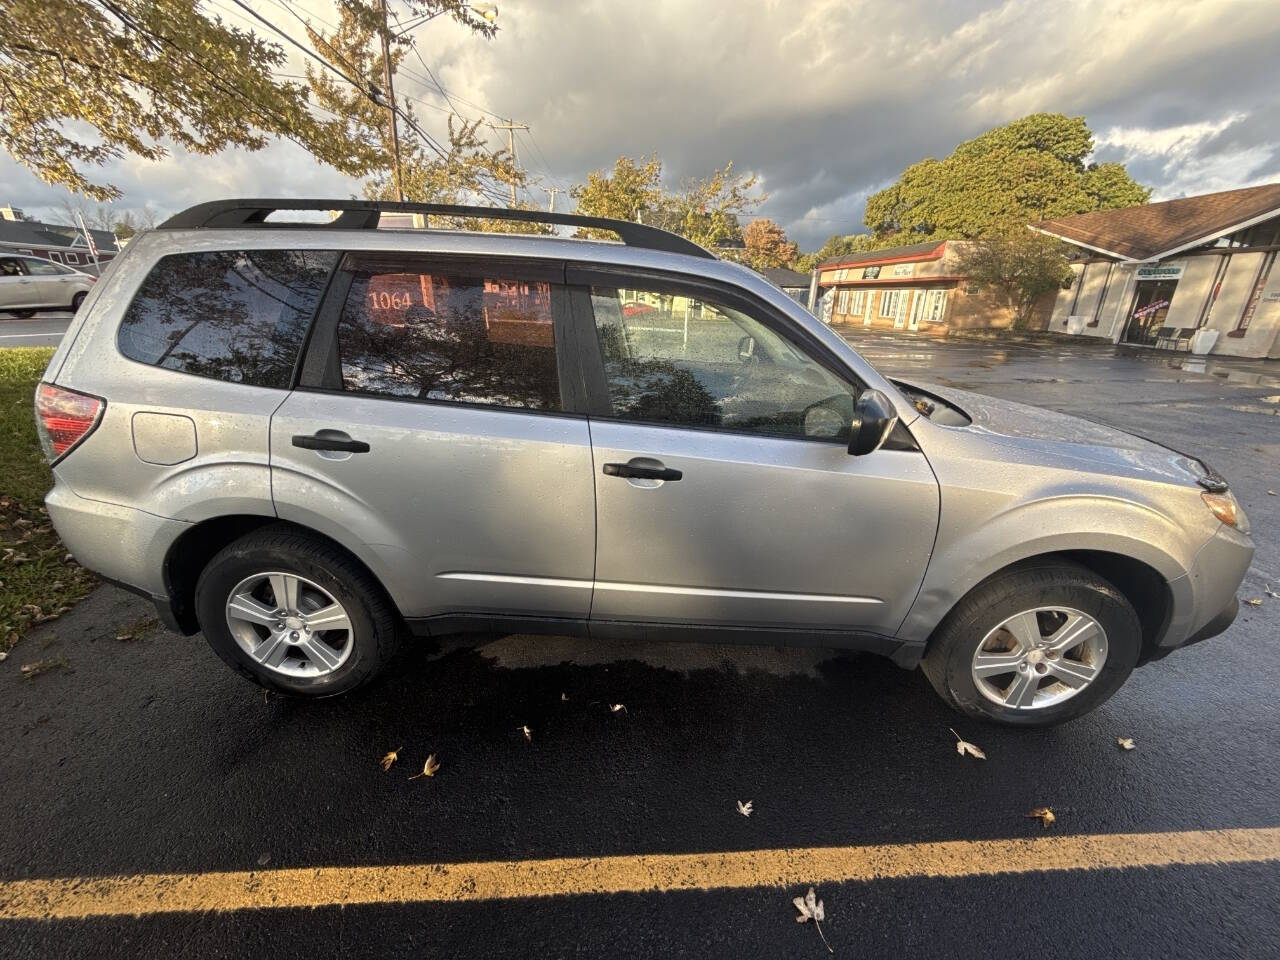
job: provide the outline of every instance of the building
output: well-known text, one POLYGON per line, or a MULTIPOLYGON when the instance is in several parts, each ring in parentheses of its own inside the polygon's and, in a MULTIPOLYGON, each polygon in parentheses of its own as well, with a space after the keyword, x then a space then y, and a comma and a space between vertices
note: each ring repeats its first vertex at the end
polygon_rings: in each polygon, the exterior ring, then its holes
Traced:
POLYGON ((819 263, 809 303, 812 311, 828 323, 940 333, 952 328, 1008 327, 1013 319, 1012 309, 998 296, 974 289, 960 269, 960 261, 967 245, 966 241, 944 240, 831 258, 819 263))
POLYGON ((1064 241, 1073 248, 1073 283, 1058 294, 1042 326, 1051 331, 1068 331, 1142 347, 1189 349, 1193 336, 1214 355, 1280 359, 1280 271, 1274 268, 1280 244, 1280 183, 1120 209, 1094 212, 1035 224, 1031 228, 1064 241))
MULTIPOLYGON (((75 226, 45 223, 23 218, 21 209, 0 206, 0 253, 31 255, 65 264, 81 271, 95 273, 94 261, 83 233, 75 226)), ((111 231, 91 229, 90 233, 96 245, 98 262, 104 265, 120 251, 114 235, 111 231)))
POLYGON ((784 268, 766 268, 757 271, 768 280, 798 302, 805 304, 808 300, 811 279, 808 275, 784 268))

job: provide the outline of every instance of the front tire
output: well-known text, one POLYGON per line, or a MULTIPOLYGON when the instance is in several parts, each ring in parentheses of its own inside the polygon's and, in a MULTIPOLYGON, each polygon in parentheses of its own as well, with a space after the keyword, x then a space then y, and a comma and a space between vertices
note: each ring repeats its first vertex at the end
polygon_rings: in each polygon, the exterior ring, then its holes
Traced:
POLYGON ((393 656, 399 635, 397 614, 379 584, 354 559, 328 542, 286 526, 269 526, 250 533, 224 548, 209 561, 198 579, 195 596, 196 615, 207 641, 217 655, 243 676, 274 692, 303 697, 328 697, 348 692, 373 679, 393 656))
POLYGON ((1077 718, 1103 703, 1123 684, 1138 661, 1142 640, 1140 622, 1131 604, 1111 583, 1079 565, 1063 562, 1010 571, 985 581, 963 598, 936 631, 920 666, 943 700, 964 714, 1014 726, 1049 726, 1077 718))
POLYGON ((71 303, 71 309, 73 313, 78 311, 86 298, 87 294, 85 291, 78 291, 73 297, 71 303))

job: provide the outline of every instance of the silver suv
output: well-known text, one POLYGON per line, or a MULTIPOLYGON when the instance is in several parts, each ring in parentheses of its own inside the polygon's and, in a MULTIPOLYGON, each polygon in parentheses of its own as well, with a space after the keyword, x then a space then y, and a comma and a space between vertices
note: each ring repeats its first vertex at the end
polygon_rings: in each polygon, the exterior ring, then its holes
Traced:
POLYGON ((200 204, 133 240, 94 287, 37 388, 37 420, 56 479, 46 505, 59 533, 81 564, 154 600, 165 622, 189 635, 201 630, 219 656, 248 678, 279 692, 318 697, 352 690, 386 665, 401 637, 475 632, 791 643, 874 652, 923 670, 944 700, 966 713, 1024 727, 1072 719, 1108 699, 1135 666, 1226 630, 1253 552, 1246 517, 1222 478, 1195 458, 1102 425, 954 390, 888 381, 829 329, 759 275, 658 229, 620 221, 487 209, 341 201, 245 201, 200 204), (376 229, 383 211, 549 223, 617 234, 622 243, 517 234, 376 229), (329 223, 276 222, 271 216, 299 209, 335 211, 329 223))

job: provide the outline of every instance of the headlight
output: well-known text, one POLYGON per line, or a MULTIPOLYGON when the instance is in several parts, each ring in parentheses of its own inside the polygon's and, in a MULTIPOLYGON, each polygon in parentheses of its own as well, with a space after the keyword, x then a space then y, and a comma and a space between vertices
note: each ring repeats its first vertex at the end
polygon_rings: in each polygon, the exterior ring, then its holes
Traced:
POLYGON ((1238 530, 1242 533, 1249 533, 1249 526, 1247 517, 1233 495, 1228 492, 1224 493, 1202 492, 1201 497, 1215 517, 1221 522, 1238 530))

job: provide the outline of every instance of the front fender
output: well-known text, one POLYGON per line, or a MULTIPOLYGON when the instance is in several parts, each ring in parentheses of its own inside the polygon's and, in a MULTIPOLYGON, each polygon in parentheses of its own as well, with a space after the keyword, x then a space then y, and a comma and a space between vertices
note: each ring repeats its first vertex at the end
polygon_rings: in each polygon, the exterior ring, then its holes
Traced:
POLYGON ((1137 560, 1156 570, 1167 582, 1173 599, 1175 619, 1194 602, 1186 575, 1205 537, 1178 524, 1165 512, 1142 503, 1099 494, 1047 495, 1007 505, 984 515, 954 501, 962 498, 944 488, 943 513, 938 540, 921 588, 898 632, 899 638, 923 643, 957 602, 976 586, 994 574, 1017 563, 1050 554, 1084 550, 1111 553, 1137 560))

